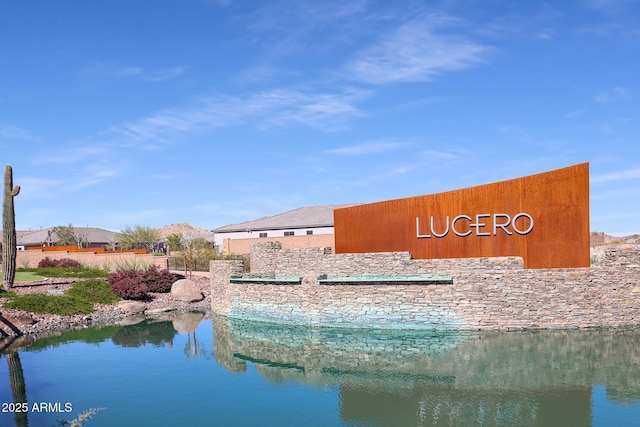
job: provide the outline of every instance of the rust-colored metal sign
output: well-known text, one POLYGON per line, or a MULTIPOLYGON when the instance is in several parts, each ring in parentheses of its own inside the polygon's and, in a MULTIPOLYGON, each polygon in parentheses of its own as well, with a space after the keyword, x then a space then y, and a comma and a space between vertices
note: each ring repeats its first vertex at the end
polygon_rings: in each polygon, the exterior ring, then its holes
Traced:
POLYGON ((415 259, 520 256, 524 259, 525 268, 563 268, 586 267, 590 266, 589 191, 589 164, 585 163, 521 178, 458 190, 435 194, 354 206, 335 210, 334 215, 336 253, 352 253, 402 251, 410 251, 415 259))

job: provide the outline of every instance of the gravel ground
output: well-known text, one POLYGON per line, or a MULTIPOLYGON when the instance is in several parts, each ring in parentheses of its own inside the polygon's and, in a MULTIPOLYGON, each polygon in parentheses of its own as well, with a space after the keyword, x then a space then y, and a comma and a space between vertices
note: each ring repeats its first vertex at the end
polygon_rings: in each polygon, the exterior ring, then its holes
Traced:
MULTIPOLYGON (((7 335, 26 334, 38 334, 43 332, 63 330, 74 327, 112 324, 122 322, 133 314, 127 312, 116 303, 112 305, 96 304, 94 313, 66 316, 47 314, 35 314, 1 307, 7 299, 0 298, 0 339, 7 335)), ((197 272, 191 278, 201 290, 205 297, 202 301, 191 303, 174 300, 170 293, 150 293, 150 298, 142 303, 145 307, 145 312, 152 310, 156 312, 171 311, 209 310, 211 306, 210 284, 208 273, 197 272)), ((15 284, 12 290, 18 294, 35 293, 66 292, 77 279, 46 279, 41 281, 20 283, 15 284)))

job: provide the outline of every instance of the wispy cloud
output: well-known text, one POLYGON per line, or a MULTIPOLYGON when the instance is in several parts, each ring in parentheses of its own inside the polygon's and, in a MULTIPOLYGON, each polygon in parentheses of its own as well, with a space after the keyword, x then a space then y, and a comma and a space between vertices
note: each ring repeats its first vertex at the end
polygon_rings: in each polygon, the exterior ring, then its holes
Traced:
POLYGON ((427 159, 434 160, 449 160, 459 158, 463 154, 467 153, 461 150, 455 151, 444 151, 430 150, 426 150, 422 152, 422 157, 427 159))
POLYGON ((113 127, 110 133, 119 134, 129 145, 146 141, 165 141, 169 134, 177 132, 197 132, 217 128, 252 123, 258 126, 279 126, 285 124, 296 123, 316 128, 330 130, 341 124, 347 119, 361 114, 355 103, 366 96, 366 92, 349 90, 333 93, 314 93, 287 89, 262 92, 241 97, 209 97, 204 99, 197 105, 183 109, 164 110, 138 121, 113 127))
POLYGON ((367 12, 367 0, 347 0, 338 2, 302 2, 276 1, 266 2, 263 7, 258 8, 244 18, 248 23, 248 35, 254 43, 269 45, 267 54, 271 57, 281 57, 309 50, 325 50, 337 44, 348 43, 355 34, 360 22, 366 21, 365 17, 367 12), (344 26, 348 27, 350 35, 345 37, 344 26))
POLYGON ((630 99, 630 94, 626 89, 619 87, 613 87, 601 91, 595 96, 594 101, 602 105, 606 105, 623 101, 630 99))
POLYGON ((229 6, 234 2, 231 0, 203 0, 203 1, 211 3, 224 8, 229 6))
POLYGON ((381 84, 399 82, 409 82, 426 81, 443 72, 465 69, 483 61, 486 54, 490 48, 467 39, 462 36, 444 35, 440 28, 451 25, 455 20, 441 16, 429 16, 407 22, 394 32, 385 36, 376 44, 360 52, 355 59, 346 66, 348 70, 356 80, 372 84, 381 84))
POLYGON ((134 65, 125 65, 113 63, 97 62, 93 62, 82 70, 83 74, 102 77, 123 79, 126 78, 139 78, 151 82, 159 82, 168 80, 180 76, 187 70, 187 66, 177 66, 155 70, 146 69, 140 66, 134 65))
POLYGON ((397 176, 405 175, 414 171, 423 169, 428 166, 428 162, 422 161, 419 161, 410 163, 395 165, 385 169, 379 173, 357 179, 353 179, 348 183, 343 185, 364 186, 370 185, 373 183, 383 181, 387 181, 397 176))
POLYGON ((35 135, 30 131, 13 126, 9 125, 4 125, 0 124, 0 143, 3 140, 12 141, 37 142, 41 139, 35 135))
POLYGON ((628 10, 629 7, 633 7, 637 6, 637 0, 590 0, 586 3, 594 9, 608 13, 619 13, 628 10))
POLYGON ((111 63, 98 62, 94 62, 82 69, 83 74, 105 77, 124 78, 141 75, 144 71, 142 67, 129 65, 123 65, 111 63))
POLYGON ((88 146, 81 146, 73 148, 61 149, 55 151, 59 154, 43 153, 39 156, 34 158, 33 162, 37 165, 70 165, 87 162, 90 159, 103 158, 107 157, 110 153, 109 149, 105 146, 93 145, 88 146))
MULTIPOLYGON (((34 181, 36 190, 45 188, 49 184, 57 188, 56 192, 73 192, 97 185, 110 180, 122 174, 127 162, 109 145, 95 142, 90 145, 86 145, 62 150, 56 150, 56 154, 46 153, 41 153, 40 156, 34 158, 33 163, 48 170, 56 169, 60 178, 54 181, 34 181)), ((48 195, 45 191, 42 195, 48 195)))
POLYGON ((70 180, 63 188, 67 191, 72 192, 88 188, 110 180, 120 175, 123 169, 119 165, 107 164, 91 164, 83 168, 81 175, 81 179, 70 180))
POLYGON ((183 74, 187 70, 187 66, 178 66, 151 72, 149 74, 148 81, 153 82, 159 82, 169 80, 177 77, 183 74))
POLYGON ((532 36, 537 40, 548 41, 554 39, 556 35, 556 29, 546 28, 540 30, 532 36))
POLYGON ((640 168, 636 168, 623 171, 620 171, 607 174, 598 175, 591 177, 590 182, 593 183, 604 183, 614 181, 627 180, 636 179, 640 178, 640 168))
POLYGON ((21 186, 20 198, 34 199, 46 197, 58 193, 59 189, 64 183, 64 179, 48 179, 30 176, 22 177, 15 183, 21 186))
POLYGON ((351 156, 384 152, 393 151, 406 147, 408 144, 403 142, 387 141, 374 141, 372 142, 364 143, 350 146, 337 148, 325 151, 329 154, 342 155, 347 155, 351 156))

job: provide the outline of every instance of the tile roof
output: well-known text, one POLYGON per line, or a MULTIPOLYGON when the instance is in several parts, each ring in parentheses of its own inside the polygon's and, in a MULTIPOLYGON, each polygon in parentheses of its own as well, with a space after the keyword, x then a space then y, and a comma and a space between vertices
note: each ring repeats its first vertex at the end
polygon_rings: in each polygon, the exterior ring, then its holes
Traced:
MULTIPOLYGON (((73 227, 75 235, 81 235, 87 238, 88 243, 107 243, 115 241, 116 232, 94 227, 73 227)), ((45 229, 35 231, 20 235, 17 233, 17 245, 40 245, 48 239, 49 233, 54 227, 50 227, 45 229)), ((54 242, 57 240, 54 234, 54 242)))
POLYGON ((336 204, 330 205, 303 207, 279 214, 235 224, 231 224, 211 230, 216 233, 220 233, 246 231, 250 230, 254 231, 263 230, 288 229, 322 227, 332 227, 334 223, 333 211, 336 209, 356 205, 354 204, 336 204))

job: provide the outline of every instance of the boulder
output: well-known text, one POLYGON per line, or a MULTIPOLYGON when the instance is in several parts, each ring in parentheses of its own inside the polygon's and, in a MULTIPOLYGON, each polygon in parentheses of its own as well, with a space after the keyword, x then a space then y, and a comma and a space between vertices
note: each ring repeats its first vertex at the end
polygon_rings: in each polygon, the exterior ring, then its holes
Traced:
POLYGON ((6 355, 12 352, 18 352, 23 349, 32 345, 35 341, 34 335, 30 334, 24 335, 17 335, 9 336, 4 338, 0 338, 0 346, 3 350, 3 354, 6 355))
POLYGON ((205 313, 199 312, 190 312, 186 313, 182 313, 173 320, 173 325, 174 329, 180 333, 187 334, 195 331, 205 316, 205 313))
POLYGON ((185 279, 180 279, 173 283, 171 290, 171 294, 172 298, 179 301, 188 302, 195 302, 200 301, 204 299, 204 295, 200 289, 193 280, 185 279))
POLYGON ((133 314, 135 315, 128 316, 121 320, 119 324, 122 326, 128 326, 137 324, 142 322, 146 320, 146 316, 143 314, 133 314))
POLYGON ((118 306, 126 312, 130 314, 133 314, 140 313, 144 312, 146 307, 145 306, 142 302, 126 300, 123 300, 118 303, 118 306))
POLYGON ((0 312, 0 337, 13 336, 17 336, 22 335, 24 328, 32 325, 37 322, 29 313, 19 313, 4 315, 0 312))
POLYGON ((150 309, 145 311, 145 315, 156 315, 165 313, 170 312, 175 310, 175 308, 171 307, 166 307, 162 308, 150 309))
POLYGON ((11 328, 13 326, 27 326, 36 323, 36 321, 31 314, 24 312, 19 312, 14 314, 10 314, 6 316, 2 316, 0 319, 5 325, 11 328))

